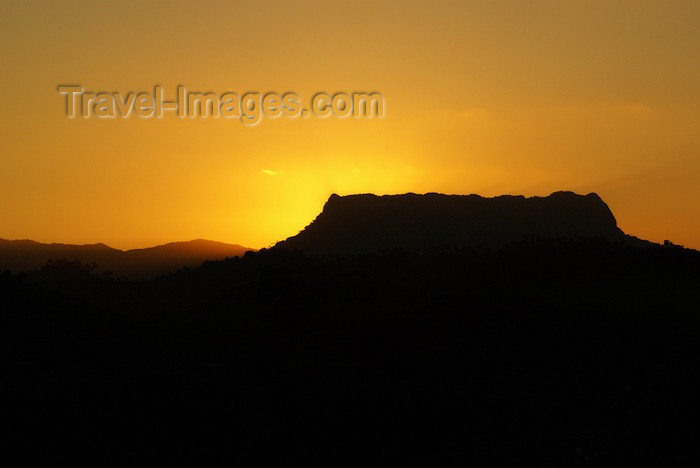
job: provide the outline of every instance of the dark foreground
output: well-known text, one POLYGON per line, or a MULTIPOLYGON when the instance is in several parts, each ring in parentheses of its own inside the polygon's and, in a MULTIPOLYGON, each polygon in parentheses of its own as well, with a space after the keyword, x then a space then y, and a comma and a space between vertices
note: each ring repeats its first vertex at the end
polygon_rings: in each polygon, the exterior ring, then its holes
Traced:
POLYGON ((496 252, 475 251, 411 253, 397 252, 342 258, 317 259, 286 251, 262 251, 149 281, 133 282, 96 275, 76 264, 56 262, 28 275, 5 274, 0 281, 3 441, 5 457, 18 452, 22 458, 124 465, 167 462, 204 464, 214 459, 236 465, 419 466, 466 464, 477 466, 684 466, 699 458, 700 332, 700 253, 672 246, 641 249, 599 241, 527 241, 496 252))

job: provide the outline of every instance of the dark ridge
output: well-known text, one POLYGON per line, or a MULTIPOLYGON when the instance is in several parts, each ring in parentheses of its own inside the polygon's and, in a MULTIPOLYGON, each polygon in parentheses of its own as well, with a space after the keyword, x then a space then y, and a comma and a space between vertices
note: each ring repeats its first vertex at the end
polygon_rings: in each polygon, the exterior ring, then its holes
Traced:
POLYGON ((207 260, 220 260, 228 257, 241 256, 251 249, 238 245, 199 239, 187 242, 176 242, 143 249, 136 249, 124 251, 112 248, 102 243, 83 245, 77 245, 54 243, 48 244, 27 240, 10 240, 0 239, 0 270, 29 271, 41 267, 51 260, 77 260, 86 265, 96 264, 98 273, 110 272, 115 275, 135 278, 148 277, 171 272, 183 267, 197 267, 207 260))
POLYGON ((312 254, 335 253, 367 253, 396 248, 420 251, 433 248, 457 248, 483 246, 496 247, 528 237, 556 238, 561 237, 620 239, 626 236, 618 227, 611 211, 597 194, 580 195, 561 190, 546 197, 502 196, 487 198, 476 195, 448 195, 435 193, 376 196, 372 194, 365 194, 345 196, 331 195, 319 216, 299 234, 279 243, 274 247, 300 250, 312 254))

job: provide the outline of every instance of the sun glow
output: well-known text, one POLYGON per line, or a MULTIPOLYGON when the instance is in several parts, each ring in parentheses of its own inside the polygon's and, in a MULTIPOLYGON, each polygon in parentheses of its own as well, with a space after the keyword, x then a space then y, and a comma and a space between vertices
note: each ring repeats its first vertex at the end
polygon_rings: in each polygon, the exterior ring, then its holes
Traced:
POLYGON ((700 170, 700 106, 697 94, 700 3, 619 0, 615 2, 526 2, 503 0, 491 2, 435 2, 430 6, 394 1, 353 5, 308 1, 302 10, 280 1, 271 6, 214 1, 195 11, 184 2, 170 2, 166 11, 149 3, 8 2, 0 16, 0 49, 7 72, 0 76, 5 98, 1 123, 0 237, 76 243, 104 242, 122 249, 203 237, 260 248, 296 233, 317 215, 330 194, 427 192, 544 195, 559 190, 599 193, 611 207, 622 229, 656 242, 666 239, 691 247, 700 248, 700 215, 698 174, 700 170), (101 119, 65 118, 65 98, 56 92, 57 85, 76 82, 97 93, 153 89, 155 82, 172 95, 181 83, 201 92, 295 92, 306 100, 315 94, 352 90, 381 93, 385 100, 382 119, 329 118, 267 118, 250 127, 225 118, 101 119), (232 29, 231 18, 264 18, 264 22, 240 21, 232 29))

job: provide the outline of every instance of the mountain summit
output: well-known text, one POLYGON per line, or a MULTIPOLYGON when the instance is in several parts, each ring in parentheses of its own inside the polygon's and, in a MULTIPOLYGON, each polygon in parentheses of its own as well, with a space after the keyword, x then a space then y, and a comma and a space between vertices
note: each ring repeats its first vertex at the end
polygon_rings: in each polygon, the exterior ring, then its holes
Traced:
POLYGON ((495 247, 530 236, 547 237, 601 237, 613 240, 625 235, 618 227, 611 211, 597 194, 580 195, 563 191, 553 193, 546 197, 502 196, 487 198, 476 195, 446 195, 437 193, 392 195, 379 196, 371 194, 340 196, 333 194, 326 203, 321 214, 299 234, 279 243, 274 247, 300 250, 312 254, 335 253, 365 253, 397 248, 412 250, 423 250, 428 248, 482 246, 495 247))

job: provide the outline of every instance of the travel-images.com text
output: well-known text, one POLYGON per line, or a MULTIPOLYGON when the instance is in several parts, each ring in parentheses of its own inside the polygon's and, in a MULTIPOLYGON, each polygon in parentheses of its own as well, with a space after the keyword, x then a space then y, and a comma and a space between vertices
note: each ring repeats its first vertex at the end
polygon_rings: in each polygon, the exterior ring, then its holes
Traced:
POLYGON ((248 125, 256 125, 264 116, 269 118, 288 117, 292 118, 313 116, 323 118, 327 117, 382 118, 385 114, 385 104, 383 96, 376 92, 338 92, 331 95, 322 91, 312 96, 310 109, 305 108, 298 94, 291 92, 281 94, 273 92, 262 93, 251 92, 240 95, 233 92, 226 92, 219 94, 211 92, 189 92, 185 86, 178 86, 176 99, 165 101, 163 87, 155 85, 152 92, 129 92, 124 95, 117 92, 100 92, 86 91, 80 85, 58 85, 58 92, 65 96, 65 111, 67 117, 127 118, 133 115, 143 118, 161 118, 169 114, 184 118, 204 117, 238 119, 248 125))

